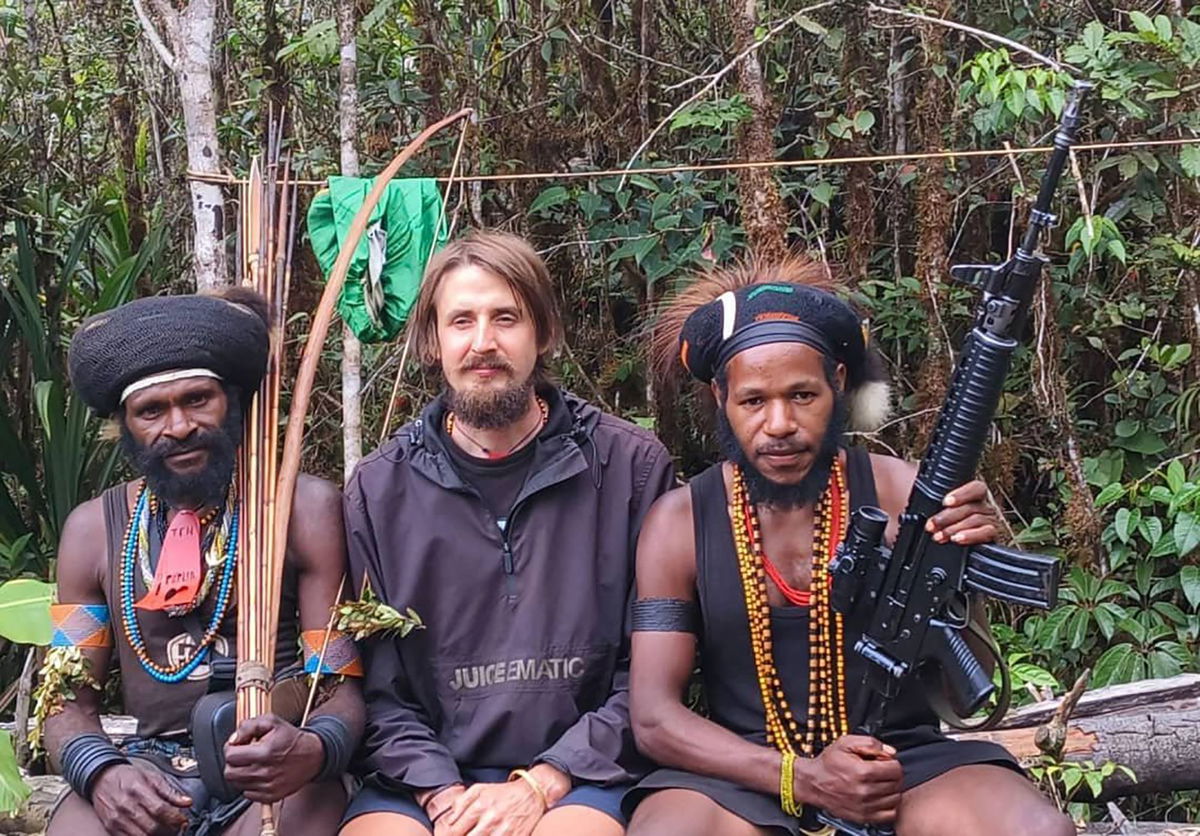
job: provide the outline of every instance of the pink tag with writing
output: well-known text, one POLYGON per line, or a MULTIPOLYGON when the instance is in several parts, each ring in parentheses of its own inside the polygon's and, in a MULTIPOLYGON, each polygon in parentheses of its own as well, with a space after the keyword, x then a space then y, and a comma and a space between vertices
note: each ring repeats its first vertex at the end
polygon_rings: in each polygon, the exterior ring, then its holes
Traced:
POLYGON ((201 584, 200 521, 193 510, 181 510, 176 513, 166 533, 152 586, 148 592, 136 605, 140 609, 162 611, 188 607, 194 602, 201 584))

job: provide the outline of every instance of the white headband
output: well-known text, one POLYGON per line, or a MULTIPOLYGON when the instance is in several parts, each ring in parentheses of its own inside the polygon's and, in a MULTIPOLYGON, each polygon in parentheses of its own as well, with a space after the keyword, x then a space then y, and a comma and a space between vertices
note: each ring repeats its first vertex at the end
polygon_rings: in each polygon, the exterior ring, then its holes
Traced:
POLYGON ((156 385, 194 377, 205 377, 217 380, 222 380, 221 376, 212 370, 201 368, 175 370, 161 373, 143 378, 129 385, 122 391, 119 402, 123 404, 131 394, 156 385))

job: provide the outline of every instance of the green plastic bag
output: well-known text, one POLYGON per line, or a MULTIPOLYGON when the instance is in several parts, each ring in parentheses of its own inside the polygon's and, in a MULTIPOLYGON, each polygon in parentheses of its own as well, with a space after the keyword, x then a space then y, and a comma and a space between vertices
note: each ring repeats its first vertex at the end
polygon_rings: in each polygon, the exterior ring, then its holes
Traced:
MULTIPOLYGON (((402 329, 417 295, 428 257, 447 242, 445 224, 438 230, 442 209, 441 195, 435 180, 427 177, 391 181, 369 219, 367 229, 357 245, 338 303, 338 311, 352 332, 363 342, 385 342, 394 339, 402 329)), ((307 218, 309 235, 317 260, 328 277, 354 218, 374 183, 373 178, 329 177, 328 188, 320 191, 312 201, 307 218)))

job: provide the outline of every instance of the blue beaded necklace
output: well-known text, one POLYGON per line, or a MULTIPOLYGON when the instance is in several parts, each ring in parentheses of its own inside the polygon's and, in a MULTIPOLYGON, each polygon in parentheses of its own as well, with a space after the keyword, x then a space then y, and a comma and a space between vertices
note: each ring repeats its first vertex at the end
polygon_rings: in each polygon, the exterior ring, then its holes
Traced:
POLYGON ((139 522, 145 515, 149 497, 148 487, 143 480, 126 532, 120 580, 121 598, 120 603, 123 626, 128 641, 143 668, 152 678, 164 683, 177 683, 183 681, 207 658, 209 649, 228 610, 236 565, 239 521, 236 503, 232 515, 225 557, 222 562, 223 572, 218 588, 216 605, 207 627, 192 656, 176 666, 161 666, 151 659, 140 631, 134 606, 135 565, 138 550, 136 533, 139 522))

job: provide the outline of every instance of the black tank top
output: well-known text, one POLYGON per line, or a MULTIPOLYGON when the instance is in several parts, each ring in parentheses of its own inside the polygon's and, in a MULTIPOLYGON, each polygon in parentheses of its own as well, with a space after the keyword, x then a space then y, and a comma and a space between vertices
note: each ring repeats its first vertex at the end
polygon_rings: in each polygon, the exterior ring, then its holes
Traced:
MULTIPOLYGON (((206 661, 198 666, 189 677, 178 683, 166 683, 156 680, 145 671, 129 643, 120 615, 120 575, 126 529, 131 511, 128 505, 127 485, 123 483, 107 490, 102 497, 108 540, 108 557, 104 590, 111 619, 120 674, 123 710, 138 721, 137 735, 143 738, 183 735, 189 731, 192 707, 209 689, 210 668, 206 661)), ((213 590, 193 613, 178 617, 170 617, 161 612, 137 610, 138 626, 150 658, 159 664, 177 663, 190 656, 211 618, 217 597, 213 590)), ((298 622, 296 573, 290 564, 285 565, 275 668, 277 673, 294 664, 298 656, 298 622)), ((235 657, 237 632, 236 591, 231 591, 231 602, 210 652, 231 658, 235 657)), ((135 571, 135 600, 144 595, 147 590, 140 571, 135 571)), ((152 559, 156 563, 161 541, 151 534, 152 559)))
MULTIPOLYGON (((747 611, 739 573, 721 464, 714 465, 690 481, 697 562, 697 590, 703 626, 700 638, 701 671, 710 718, 744 738, 764 745, 766 741, 764 711, 751 649, 747 611)), ((808 701, 808 608, 796 606, 771 607, 771 625, 775 664, 789 704, 799 721, 803 721, 808 701)), ((900 748, 940 739, 936 716, 928 707, 914 679, 909 682, 889 709, 886 727, 879 737, 900 748)), ((846 475, 851 511, 863 505, 877 505, 877 494, 868 452, 861 448, 850 448, 846 451, 846 475)), ((848 699, 851 708, 865 672, 865 661, 852 649, 859 635, 849 626, 861 619, 848 618, 843 651, 846 662, 848 699)))

